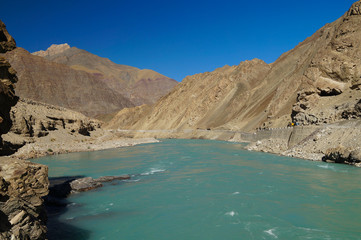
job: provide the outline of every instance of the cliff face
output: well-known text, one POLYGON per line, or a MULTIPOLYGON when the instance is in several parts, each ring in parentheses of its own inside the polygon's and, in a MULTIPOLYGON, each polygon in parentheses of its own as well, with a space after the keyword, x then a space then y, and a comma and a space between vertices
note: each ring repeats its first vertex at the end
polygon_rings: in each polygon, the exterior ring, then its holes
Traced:
POLYGON ((285 53, 275 62, 268 65, 259 60, 247 61, 237 66, 221 68, 209 73, 199 74, 185 78, 171 93, 164 97, 145 113, 139 114, 140 118, 130 122, 136 109, 119 112, 109 125, 110 128, 156 129, 208 128, 235 129, 247 131, 253 130, 258 127, 285 127, 292 121, 302 124, 313 124, 330 123, 344 119, 357 118, 361 115, 359 111, 361 95, 360 87, 361 79, 361 59, 359 58, 361 49, 360 33, 361 16, 359 12, 361 1, 357 1, 339 20, 325 26, 290 51, 285 53))
POLYGON ((0 176, 0 239, 46 239, 46 216, 45 211, 42 205, 43 202, 42 197, 48 195, 48 188, 49 184, 48 179, 48 168, 45 166, 28 162, 2 157, 0 160, 1 175, 0 176))
MULTIPOLYGON (((10 130, 12 122, 11 123, 10 112, 11 107, 15 105, 18 99, 15 95, 14 89, 14 85, 17 80, 16 73, 15 71, 2 55, 0 55, 0 155, 2 155, 5 150, 3 146, 1 135, 6 133, 10 130)), ((13 50, 16 46, 14 39, 9 35, 7 31, 4 23, 0 21, 0 54, 13 50)))
MULTIPOLYGON (((4 157, 0 157, 0 239, 46 239, 46 216, 42 204, 43 202, 42 197, 48 194, 48 170, 46 166, 4 157)), ((13 120, 10 113, 11 108, 17 103, 18 99, 15 95, 14 90, 14 85, 17 80, 16 73, 9 63, 5 59, 3 53, 10 51, 15 51, 15 41, 8 33, 4 24, 0 20, 0 117, 0 156, 9 152, 8 145, 4 144, 2 137, 12 128, 13 120)))
POLYGON ((145 69, 141 70, 137 68, 129 66, 116 64, 108 59, 99 57, 84 50, 69 46, 68 44, 62 44, 60 45, 53 45, 46 50, 33 53, 32 56, 19 51, 16 55, 12 54, 7 55, 9 60, 19 74, 19 82, 17 85, 19 96, 35 100, 71 108, 82 112, 90 116, 114 112, 125 107, 130 107, 145 104, 152 104, 162 96, 168 93, 178 82, 154 71, 145 69), (84 80, 86 77, 89 83, 83 82, 84 90, 82 91, 77 90, 72 93, 67 94, 66 98, 61 98, 53 99, 53 95, 46 94, 52 89, 64 95, 64 89, 57 88, 57 84, 60 80, 63 84, 61 85, 77 86, 78 78, 79 74, 84 80), (73 95, 82 96, 89 102, 100 100, 104 103, 106 99, 110 104, 104 104, 104 106, 92 106, 93 112, 90 113, 88 106, 81 105, 76 108, 72 108, 72 104, 67 104, 63 102, 73 95), (102 86, 93 89, 107 89, 111 93, 97 98, 97 95, 83 96, 91 87, 95 83, 102 86), (116 107, 112 107, 118 97, 114 97, 114 93, 118 96, 123 96, 123 104, 116 107), (30 84, 41 92, 42 96, 35 95, 28 90, 30 84), (34 79, 42 79, 42 83, 47 83, 40 90, 38 86, 33 84, 34 79), (109 99, 114 99, 112 103, 109 99), (85 106, 86 110, 82 110, 85 106))

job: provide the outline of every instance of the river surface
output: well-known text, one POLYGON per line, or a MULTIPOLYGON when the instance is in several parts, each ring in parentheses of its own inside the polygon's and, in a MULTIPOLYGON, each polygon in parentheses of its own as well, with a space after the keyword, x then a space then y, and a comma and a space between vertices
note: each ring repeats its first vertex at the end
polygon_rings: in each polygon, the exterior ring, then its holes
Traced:
POLYGON ((40 158, 35 161, 49 166, 49 174, 51 178, 66 176, 84 176, 97 177, 109 175, 134 174, 131 180, 112 182, 99 189, 71 195, 67 200, 67 206, 60 212, 49 216, 49 225, 50 239, 67 239, 71 240, 92 239, 159 240, 266 239, 361 239, 361 169, 355 167, 296 159, 244 150, 242 144, 203 140, 165 140, 160 143, 149 144, 132 147, 93 152, 75 153, 40 158))

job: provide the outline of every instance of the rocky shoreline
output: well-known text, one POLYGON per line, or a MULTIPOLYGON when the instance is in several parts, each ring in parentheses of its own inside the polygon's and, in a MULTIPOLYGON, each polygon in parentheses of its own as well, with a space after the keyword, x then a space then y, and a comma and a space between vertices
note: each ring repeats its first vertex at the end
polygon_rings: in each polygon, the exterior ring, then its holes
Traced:
MULTIPOLYGON (((10 157, 0 157, 0 219, 1 223, 0 232, 0 239, 47 239, 47 226, 46 228, 47 216, 44 204, 44 197, 49 201, 49 188, 48 167, 43 165, 30 162, 23 159, 26 159, 53 154, 65 153, 64 146, 68 147, 66 152, 85 151, 90 151, 129 146, 146 143, 158 142, 158 140, 150 138, 144 139, 128 139, 120 138, 109 132, 102 137, 94 138, 86 142, 79 141, 76 145, 74 141, 60 142, 52 142, 51 146, 54 150, 50 152, 46 149, 50 146, 45 141, 31 143, 26 145, 20 149, 20 153, 15 154, 10 157), (15 157, 20 156, 22 159, 15 157), (92 145, 92 148, 87 147, 92 145)), ((73 178, 70 183, 72 192, 90 190, 102 186, 102 182, 106 182, 116 180, 123 180, 131 177, 127 175, 125 176, 107 176, 99 179, 83 178, 73 178)), ((67 189, 65 186, 58 186, 58 194, 67 189)), ((62 196, 64 199, 70 192, 62 196)), ((54 188, 50 188, 50 191, 54 192, 54 188)))
POLYGON ((47 239, 46 234, 47 230, 46 225, 47 216, 43 204, 43 197, 47 195, 49 183, 48 178, 48 169, 46 166, 32 163, 28 161, 12 159, 5 157, 0 157, 0 170, 1 168, 0 183, 1 187, 0 192, 0 218, 1 223, 0 236, 1 239, 47 239))

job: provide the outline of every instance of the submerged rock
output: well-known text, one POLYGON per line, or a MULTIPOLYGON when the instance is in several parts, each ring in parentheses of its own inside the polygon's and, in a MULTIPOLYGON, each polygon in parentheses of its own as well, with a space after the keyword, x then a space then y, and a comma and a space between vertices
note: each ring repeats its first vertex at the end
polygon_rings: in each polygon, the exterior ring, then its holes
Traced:
POLYGON ((93 189, 98 188, 103 186, 102 182, 110 182, 116 180, 125 180, 130 179, 130 175, 126 174, 127 175, 113 176, 105 176, 95 179, 91 177, 86 177, 77 179, 70 182, 69 184, 72 192, 81 192, 88 191, 93 189))
POLYGON ((125 180, 130 179, 130 175, 126 174, 127 175, 115 176, 104 176, 97 179, 96 180, 96 181, 101 182, 109 182, 115 180, 125 180))
POLYGON ((99 182, 90 177, 84 177, 86 178, 82 178, 74 180, 75 181, 70 182, 70 184, 72 191, 73 191, 81 192, 90 190, 104 186, 99 182))

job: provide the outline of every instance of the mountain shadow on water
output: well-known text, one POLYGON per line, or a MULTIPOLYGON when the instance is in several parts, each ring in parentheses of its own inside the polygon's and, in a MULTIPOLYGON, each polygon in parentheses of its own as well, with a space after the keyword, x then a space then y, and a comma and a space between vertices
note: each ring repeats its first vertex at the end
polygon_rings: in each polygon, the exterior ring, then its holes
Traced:
POLYGON ((45 202, 45 205, 48 217, 47 228, 48 226, 48 239, 51 240, 86 240, 90 238, 91 231, 76 227, 69 224, 65 223, 60 220, 60 216, 69 210, 68 205, 69 207, 70 202, 66 199, 70 192, 71 191, 70 182, 74 180, 79 178, 83 178, 85 176, 68 176, 62 177, 49 178, 50 183, 49 190, 49 194, 44 198, 45 202))

